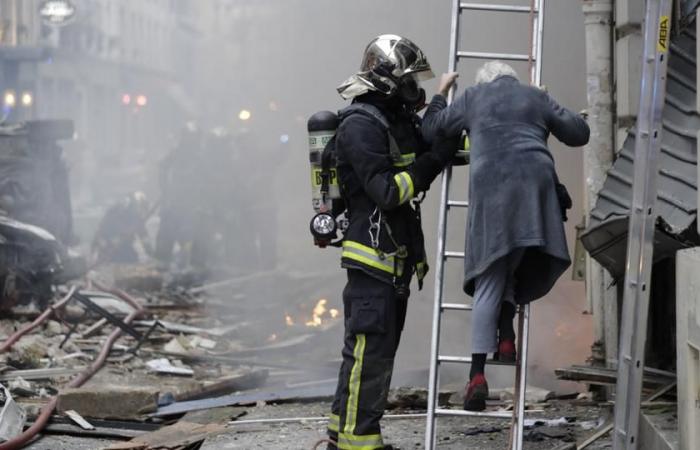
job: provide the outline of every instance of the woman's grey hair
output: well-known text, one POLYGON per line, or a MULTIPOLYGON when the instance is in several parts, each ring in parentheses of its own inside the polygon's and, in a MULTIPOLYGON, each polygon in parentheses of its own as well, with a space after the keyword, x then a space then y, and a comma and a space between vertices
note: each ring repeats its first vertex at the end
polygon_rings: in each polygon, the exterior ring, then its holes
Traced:
POLYGON ((515 70, 511 66, 500 61, 489 61, 479 68, 476 75, 476 84, 488 83, 493 81, 500 76, 508 75, 518 79, 518 76, 515 70))

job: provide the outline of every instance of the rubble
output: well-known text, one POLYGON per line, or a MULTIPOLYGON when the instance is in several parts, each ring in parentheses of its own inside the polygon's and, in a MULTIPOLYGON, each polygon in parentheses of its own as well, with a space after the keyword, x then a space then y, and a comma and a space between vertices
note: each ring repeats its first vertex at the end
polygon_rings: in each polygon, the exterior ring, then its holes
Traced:
POLYGON ((64 389, 59 393, 57 409, 60 414, 70 410, 74 410, 83 416, 92 418, 137 420, 145 413, 152 412, 157 409, 159 391, 151 388, 120 386, 112 386, 108 387, 90 387, 64 389))
MULTIPOLYGON (((259 286, 246 286, 255 277, 213 286, 216 292, 204 291, 195 294, 189 289, 137 292, 134 297, 108 289, 100 283, 85 282, 48 312, 32 314, 32 325, 25 325, 26 317, 0 321, 0 333, 6 339, 1 348, 10 350, 0 357, 0 381, 13 382, 15 400, 26 407, 31 423, 41 423, 41 417, 51 418, 43 433, 71 436, 81 440, 97 439, 102 443, 91 448, 137 449, 226 448, 217 444, 239 438, 233 448, 250 448, 255 445, 243 435, 271 432, 262 441, 272 449, 286 449, 282 436, 296 436, 296 430, 313 430, 313 436, 299 445, 308 449, 322 437, 331 398, 334 392, 338 366, 337 353, 326 345, 328 338, 342 332, 342 317, 318 313, 320 304, 330 310, 334 306, 315 299, 291 309, 287 296, 263 305, 256 301, 221 301, 217 299, 250 298, 259 294, 259 286), (76 380, 87 380, 85 373, 96 371, 103 362, 104 366, 85 386, 77 387, 76 380), (71 318, 66 315, 67 308, 78 309, 71 318), (43 397, 58 392, 58 400, 43 397), (33 368, 19 369, 17 362, 33 368), (57 410, 53 412, 52 401, 57 402, 57 410), (105 341, 111 349, 105 353, 105 341)), ((547 448, 595 431, 596 417, 578 415, 576 424, 553 427, 546 421, 574 414, 558 412, 560 399, 548 390, 530 388, 527 397, 531 412, 543 421, 532 425, 530 439, 540 439, 547 448)), ((408 423, 416 432, 400 439, 410 447, 422 440, 427 392, 425 388, 405 387, 391 389, 386 423, 397 421, 408 423)), ((462 448, 473 440, 500 442, 507 439, 508 426, 489 422, 469 423, 469 428, 453 423, 449 448, 462 448)), ((488 405, 505 411, 512 402, 506 391, 494 389, 488 405)), ((438 403, 449 406, 450 395, 461 406, 461 392, 441 392, 438 403)), ((302 277, 290 281, 291 289, 312 289, 317 282, 310 276, 306 288, 302 277)), ((398 371, 394 380, 425 378, 425 372, 398 371)))
POLYGON ((10 392, 4 386, 0 385, 0 442, 10 440, 16 437, 22 432, 26 419, 26 414, 22 407, 15 402, 10 392))
POLYGON ((45 357, 48 353, 48 346, 44 338, 39 335, 31 335, 17 343, 7 357, 7 363, 11 366, 18 369, 36 369, 43 366, 41 359, 45 357))
POLYGON ((146 366, 153 372, 160 374, 172 375, 181 376, 194 376, 194 371, 190 368, 181 364, 179 365, 174 365, 166 358, 160 358, 152 360, 146 362, 146 366))
MULTIPOLYGON (((390 390, 387 402, 387 409, 427 409, 428 390, 426 388, 406 387, 400 387, 395 389, 390 390)), ((451 396, 455 395, 455 392, 443 391, 438 394, 438 403, 441 407, 447 405, 451 396)))
POLYGON ((164 450, 171 449, 173 450, 182 449, 190 445, 202 442, 207 438, 224 432, 226 429, 225 423, 215 423, 201 424, 184 421, 180 421, 175 424, 165 427, 151 433, 139 436, 128 442, 114 444, 108 447, 107 450, 152 450, 159 449, 164 450))
MULTIPOLYGON (((551 391, 541 388, 533 386, 527 386, 525 397, 527 403, 543 403, 555 398, 555 393, 551 391)), ((514 398, 514 388, 505 388, 500 391, 500 399, 512 401, 514 398)))
POLYGON ((83 429, 86 430, 95 430, 95 427, 84 419, 80 414, 73 410, 64 411, 64 414, 83 429))

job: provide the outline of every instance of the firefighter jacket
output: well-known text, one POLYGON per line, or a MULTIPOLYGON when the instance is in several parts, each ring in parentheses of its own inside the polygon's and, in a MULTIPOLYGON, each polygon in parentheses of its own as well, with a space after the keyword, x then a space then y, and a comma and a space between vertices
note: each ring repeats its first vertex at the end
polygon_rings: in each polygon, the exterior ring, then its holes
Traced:
POLYGON ((413 200, 419 194, 412 169, 415 160, 428 150, 420 134, 420 117, 405 110, 401 105, 367 94, 354 101, 369 103, 378 109, 389 125, 388 131, 377 118, 356 110, 340 112, 340 125, 337 132, 336 149, 338 176, 342 195, 346 205, 349 224, 343 240, 342 267, 360 270, 387 283, 408 285, 415 272, 420 286, 428 268, 426 263, 423 234, 421 228, 419 203, 413 200))

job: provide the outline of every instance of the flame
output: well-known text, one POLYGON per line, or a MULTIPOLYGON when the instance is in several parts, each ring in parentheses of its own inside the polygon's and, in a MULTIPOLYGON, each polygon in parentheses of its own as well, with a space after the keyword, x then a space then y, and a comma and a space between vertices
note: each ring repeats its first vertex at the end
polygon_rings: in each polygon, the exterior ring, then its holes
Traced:
POLYGON ((327 301, 326 299, 320 299, 317 303, 313 310, 312 319, 306 322, 306 326, 312 327, 316 327, 322 325, 322 316, 326 313, 327 309, 326 307, 327 301))
POLYGON ((334 308, 328 309, 328 299, 321 298, 317 301, 311 313, 311 319, 301 316, 296 316, 296 319, 289 314, 285 314, 285 322, 287 326, 294 326, 298 322, 308 327, 319 327, 326 321, 339 318, 340 312, 338 309, 334 308))

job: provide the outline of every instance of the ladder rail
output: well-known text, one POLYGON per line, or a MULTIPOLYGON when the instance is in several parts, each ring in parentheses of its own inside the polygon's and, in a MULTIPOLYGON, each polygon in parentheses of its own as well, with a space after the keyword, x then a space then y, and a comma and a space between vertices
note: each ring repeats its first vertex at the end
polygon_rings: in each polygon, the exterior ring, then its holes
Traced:
POLYGON ((546 0, 537 0, 537 10, 541 12, 533 16, 533 33, 532 37, 533 41, 532 47, 534 66, 534 72, 531 76, 531 84, 535 86, 541 86, 542 76, 542 63, 543 47, 545 14, 544 13, 546 0))
POLYGON ((672 8, 672 0, 647 0, 645 12, 643 61, 636 135, 633 192, 629 228, 621 329, 620 334, 618 372, 613 440, 614 450, 635 450, 638 446, 638 438, 646 338, 648 322, 650 286, 653 252, 653 243, 657 217, 655 205, 657 195, 658 165, 663 128, 662 115, 665 97, 672 8))
MULTIPOLYGON (((530 306, 528 303, 520 308, 518 324, 518 331, 519 339, 517 353, 520 360, 516 370, 516 403, 514 407, 513 422, 511 428, 511 434, 513 438, 511 448, 515 450, 522 450, 523 444, 525 401, 527 382, 527 373, 528 361, 530 306)), ((537 14, 531 12, 532 23, 531 42, 532 64, 530 76, 530 85, 541 86, 543 42, 545 14, 545 0, 531 0, 531 9, 542 13, 537 14)))
MULTIPOLYGON (((444 266, 445 260, 443 256, 446 244, 446 230, 450 180, 452 175, 452 167, 448 166, 442 174, 440 207, 438 223, 436 270, 434 293, 434 301, 431 336, 431 357, 430 361, 425 444, 425 449, 434 449, 437 443, 436 422, 437 393, 439 378, 438 358, 440 337, 443 290, 444 286, 444 266)), ((448 65, 448 72, 456 72, 458 59, 457 55, 459 42, 460 8, 460 0, 453 0, 452 10, 450 51, 448 65)), ((455 94, 456 86, 449 90, 447 101, 451 103, 455 94)))
MULTIPOLYGON (((486 59, 497 59, 517 61, 528 61, 530 65, 529 72, 531 84, 539 86, 541 82, 545 0, 532 0, 529 7, 469 3, 453 0, 452 7, 451 36, 448 72, 457 71, 457 64, 461 58, 486 59), (529 13, 531 17, 530 53, 526 55, 482 52, 459 52, 460 23, 461 13, 464 10, 529 13)), ((471 358, 447 357, 439 354, 441 325, 441 316, 444 310, 457 310, 470 311, 472 306, 443 303, 444 291, 444 265, 449 258, 464 258, 464 252, 446 252, 447 226, 447 216, 451 207, 468 207, 468 202, 450 200, 450 188, 452 177, 452 167, 448 166, 442 174, 440 205, 438 224, 437 249, 434 294, 433 323, 431 338, 431 358, 430 363, 425 448, 432 450, 437 446, 436 417, 446 415, 461 416, 498 417, 512 420, 510 449, 522 450, 523 442, 524 413, 527 370, 527 358, 529 335, 529 305, 521 306, 519 314, 519 335, 518 350, 519 360, 516 366, 515 405, 512 413, 495 413, 491 412, 479 413, 439 409, 437 403, 440 362, 465 362, 471 358)), ((452 103, 456 89, 454 85, 448 94, 447 103, 452 103)))

